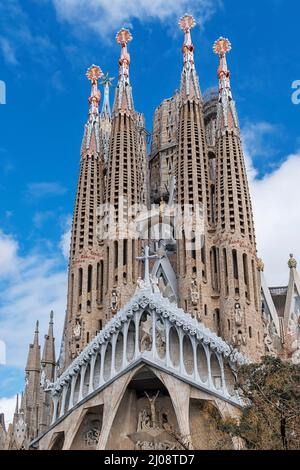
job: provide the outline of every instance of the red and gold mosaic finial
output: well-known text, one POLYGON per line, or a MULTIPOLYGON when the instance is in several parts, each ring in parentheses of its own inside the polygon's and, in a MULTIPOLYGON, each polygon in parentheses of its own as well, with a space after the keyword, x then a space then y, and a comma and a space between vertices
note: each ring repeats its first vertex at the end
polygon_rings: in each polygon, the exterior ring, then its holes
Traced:
POLYGON ((116 35, 116 39, 117 43, 121 45, 121 51, 119 61, 119 76, 117 90, 117 98, 115 102, 114 110, 118 110, 129 111, 133 108, 133 102, 130 83, 129 76, 130 55, 127 49, 127 44, 133 39, 132 35, 128 29, 122 28, 116 35))
POLYGON ((182 31, 186 33, 187 32, 191 30, 196 24, 196 22, 193 16, 188 14, 186 14, 182 16, 179 21, 179 26, 182 31))
POLYGON ((215 53, 221 57, 224 57, 226 54, 227 53, 231 51, 232 47, 231 42, 226 38, 221 37, 216 41, 215 42, 213 48, 214 53, 215 53))
POLYGON ((124 46, 130 42, 133 38, 132 35, 128 29, 122 28, 116 35, 116 41, 123 46, 124 46))
POLYGON ((228 84, 229 88, 230 73, 227 66, 226 55, 227 53, 231 51, 232 47, 231 43, 227 38, 221 37, 214 43, 213 48, 214 53, 219 56, 220 60, 220 64, 218 70, 218 76, 220 80, 224 77, 228 80, 228 84))
POLYGON ((86 73, 87 78, 93 83, 97 82, 102 76, 103 74, 101 69, 99 66, 92 64, 94 65, 90 66, 86 73))
POLYGON ((130 62, 130 56, 127 50, 127 44, 133 39, 131 34, 129 30, 122 28, 116 35, 116 39, 117 43, 121 45, 121 55, 119 61, 120 67, 121 65, 122 70, 120 70, 120 75, 123 75, 128 76, 128 69, 130 62))
POLYGON ((94 115, 98 114, 99 110, 99 107, 101 96, 100 92, 98 88, 98 80, 103 76, 103 72, 99 66, 93 64, 87 71, 86 74, 87 78, 91 81, 91 94, 89 98, 90 108, 90 113, 94 115))

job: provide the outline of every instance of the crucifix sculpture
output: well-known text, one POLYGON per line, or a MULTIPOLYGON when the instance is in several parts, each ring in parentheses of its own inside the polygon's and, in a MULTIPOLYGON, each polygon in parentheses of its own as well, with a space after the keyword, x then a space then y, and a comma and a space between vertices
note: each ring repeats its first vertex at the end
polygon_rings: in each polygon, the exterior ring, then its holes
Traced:
POLYGON ((150 397, 146 391, 144 392, 149 401, 150 405, 151 415, 152 428, 156 428, 156 413, 155 402, 157 399, 159 395, 159 391, 158 390, 155 396, 150 397))

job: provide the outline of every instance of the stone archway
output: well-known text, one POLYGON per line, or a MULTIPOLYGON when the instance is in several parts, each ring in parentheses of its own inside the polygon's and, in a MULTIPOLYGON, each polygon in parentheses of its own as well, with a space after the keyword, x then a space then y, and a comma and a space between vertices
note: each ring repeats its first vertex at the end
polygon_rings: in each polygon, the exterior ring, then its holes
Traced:
POLYGON ((110 431, 106 449, 111 450, 121 450, 132 449, 130 450, 182 449, 176 416, 169 393, 159 378, 145 365, 135 374, 128 385, 121 401, 110 431))
POLYGON ((234 449, 232 441, 229 435, 226 435, 219 430, 218 425, 223 419, 219 411, 212 401, 208 400, 195 399, 191 399, 190 402, 189 414, 191 437, 193 448, 197 450, 232 450, 234 449))
POLYGON ((90 408, 87 410, 82 419, 75 436, 71 445, 70 450, 95 450, 97 446, 100 436, 102 427, 103 419, 103 405, 99 405, 90 408))
POLYGON ((53 437, 52 442, 50 445, 49 450, 62 450, 63 448, 64 443, 65 439, 65 433, 63 432, 57 432, 59 433, 55 433, 53 437))

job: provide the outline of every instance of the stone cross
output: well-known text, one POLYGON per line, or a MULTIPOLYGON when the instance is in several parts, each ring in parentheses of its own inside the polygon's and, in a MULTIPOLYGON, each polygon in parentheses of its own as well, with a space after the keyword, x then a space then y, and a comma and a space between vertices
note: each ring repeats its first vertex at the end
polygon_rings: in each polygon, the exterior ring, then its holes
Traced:
POLYGON ((150 271, 149 260, 158 258, 158 255, 156 254, 152 255, 148 254, 150 253, 150 249, 148 245, 146 245, 143 251, 143 256, 137 257, 137 260, 144 261, 144 281, 147 287, 151 287, 150 271))

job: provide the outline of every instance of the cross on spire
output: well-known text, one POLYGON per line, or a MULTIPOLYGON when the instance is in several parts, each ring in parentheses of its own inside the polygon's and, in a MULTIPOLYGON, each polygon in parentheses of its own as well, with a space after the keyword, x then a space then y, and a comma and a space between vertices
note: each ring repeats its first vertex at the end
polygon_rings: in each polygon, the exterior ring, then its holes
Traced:
POLYGON ((156 254, 150 255, 150 249, 148 245, 144 246, 143 255, 139 257, 137 257, 137 260, 144 261, 144 281, 146 285, 147 286, 151 286, 150 272, 150 268, 149 261, 152 259, 157 259, 158 257, 158 255, 156 254))
POLYGON ((110 117, 111 116, 111 112, 109 100, 109 87, 112 86, 112 82, 114 79, 114 77, 109 77, 109 76, 108 72, 102 76, 101 83, 103 85, 104 89, 104 99, 102 107, 101 116, 106 116, 110 117))

